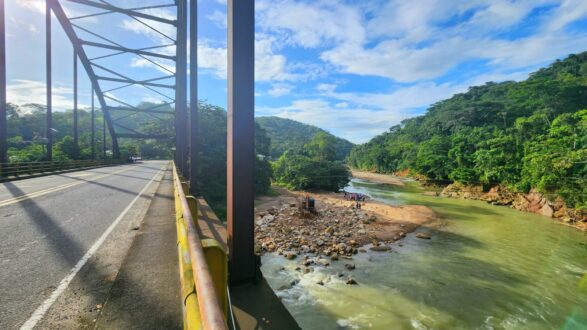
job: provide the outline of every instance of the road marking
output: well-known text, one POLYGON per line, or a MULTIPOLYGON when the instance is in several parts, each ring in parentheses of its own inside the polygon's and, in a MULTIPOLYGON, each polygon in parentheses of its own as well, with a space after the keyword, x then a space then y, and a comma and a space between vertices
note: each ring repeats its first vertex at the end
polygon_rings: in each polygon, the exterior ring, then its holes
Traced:
POLYGON ((58 186, 42 190, 19 196, 12 198, 6 200, 0 201, 0 207, 1 207, 21 202, 21 201, 48 194, 53 192, 58 191, 75 186, 99 180, 99 179, 110 176, 120 173, 132 170, 132 168, 125 169, 91 178, 83 181, 79 181, 58 186))
POLYGON ((69 176, 72 177, 79 177, 92 175, 92 173, 82 173, 80 174, 76 174, 69 176))
POLYGON ((26 330, 33 329, 59 297, 67 288, 77 274, 102 245, 106 239, 118 224, 124 217, 136 202, 143 194, 155 179, 168 165, 164 165, 153 177, 130 203, 112 223, 100 237, 70 271, 66 277, 62 279, 59 285, 45 301, 35 310, 30 318, 21 326, 20 330, 26 330))

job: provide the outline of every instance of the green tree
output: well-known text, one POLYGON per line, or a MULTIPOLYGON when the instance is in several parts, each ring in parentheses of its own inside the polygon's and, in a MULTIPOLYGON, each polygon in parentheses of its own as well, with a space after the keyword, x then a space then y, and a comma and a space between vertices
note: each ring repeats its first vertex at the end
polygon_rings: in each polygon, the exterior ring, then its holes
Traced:
POLYGON ((304 145, 304 148, 312 158, 322 161, 332 161, 336 159, 336 141, 335 137, 325 132, 318 132, 309 142, 304 145))
POLYGON ((317 189, 337 192, 348 184, 350 173, 347 167, 338 161, 333 161, 321 160, 298 153, 292 150, 287 150, 273 165, 274 175, 277 183, 293 190, 300 190, 317 189))
POLYGON ((75 159, 79 158, 80 150, 78 146, 74 142, 73 138, 70 136, 66 136, 55 144, 55 159, 75 159))

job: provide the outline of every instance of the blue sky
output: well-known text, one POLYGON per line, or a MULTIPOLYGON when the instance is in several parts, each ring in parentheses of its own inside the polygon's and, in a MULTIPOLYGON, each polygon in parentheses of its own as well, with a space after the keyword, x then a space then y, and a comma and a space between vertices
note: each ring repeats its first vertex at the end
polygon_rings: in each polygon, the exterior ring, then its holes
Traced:
MULTIPOLYGON (((566 55, 587 50, 587 0, 414 0, 408 1, 256 0, 256 116, 275 115, 315 125, 357 143, 364 142, 402 120, 423 113, 429 105, 487 81, 522 80, 538 68, 566 55)), ((44 103, 44 0, 7 0, 8 101, 21 104, 31 102, 44 103)), ((226 107, 226 0, 199 0, 198 66, 199 97, 215 105, 226 107)), ((80 26, 113 38, 117 42, 138 47, 166 43, 166 38, 122 14, 79 20, 80 26)), ((61 108, 71 108, 72 50, 59 25, 54 20, 54 103, 61 108)), ((158 66, 141 58, 128 55, 107 59, 105 63, 118 72, 141 80, 167 74, 164 68, 173 70, 172 63, 160 61, 158 66)), ((162 100, 163 95, 135 87, 127 91, 115 91, 108 95, 129 103, 162 100)), ((114 5, 131 6, 168 3, 172 0, 110 0, 114 5)), ((80 76, 80 103, 86 107, 90 102, 89 82, 82 72, 80 76)), ((70 17, 86 13, 85 9, 62 1, 70 17)), ((156 9, 148 12, 161 17, 174 17, 172 9, 156 9)), ((173 28, 158 23, 155 29, 173 37, 173 28)), ((160 53, 174 53, 173 47, 159 49, 160 53)), ((88 49, 90 56, 100 55, 88 49)), ((84 39, 92 37, 79 32, 84 39)))

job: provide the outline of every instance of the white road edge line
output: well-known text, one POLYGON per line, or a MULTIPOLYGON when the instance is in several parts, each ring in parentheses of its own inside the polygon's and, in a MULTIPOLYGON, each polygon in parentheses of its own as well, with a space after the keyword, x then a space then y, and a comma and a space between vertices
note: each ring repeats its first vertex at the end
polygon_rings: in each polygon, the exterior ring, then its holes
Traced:
POLYGON ((44 301, 34 312, 30 318, 20 327, 20 330, 29 330, 34 328, 37 323, 41 320, 49 309, 66 289, 77 274, 101 246, 117 225, 124 217, 136 202, 143 194, 151 184, 167 167, 167 164, 165 167, 161 168, 132 201, 112 223, 100 237, 70 271, 68 275, 63 279, 61 281, 58 287, 52 292, 51 296, 44 301))

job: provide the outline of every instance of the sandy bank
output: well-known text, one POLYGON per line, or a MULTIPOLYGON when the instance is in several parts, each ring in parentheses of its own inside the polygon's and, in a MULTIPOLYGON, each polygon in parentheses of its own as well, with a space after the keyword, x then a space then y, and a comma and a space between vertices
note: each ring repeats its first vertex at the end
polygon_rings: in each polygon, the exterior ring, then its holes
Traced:
POLYGON ((346 201, 342 194, 330 193, 310 193, 316 200, 316 214, 308 214, 300 210, 299 206, 305 193, 288 191, 277 187, 278 196, 265 196, 257 200, 255 230, 259 252, 278 252, 289 258, 295 258, 298 254, 313 253, 320 255, 334 257, 349 257, 361 250, 361 246, 371 243, 376 246, 375 250, 389 250, 389 244, 400 239, 420 226, 436 219, 435 213, 429 207, 416 205, 392 206, 370 200, 366 201, 359 210, 353 208, 354 202, 346 201))
POLYGON ((403 181, 396 177, 389 175, 362 171, 352 170, 352 176, 359 179, 371 182, 378 183, 388 184, 400 186, 404 186, 405 185, 403 181))

